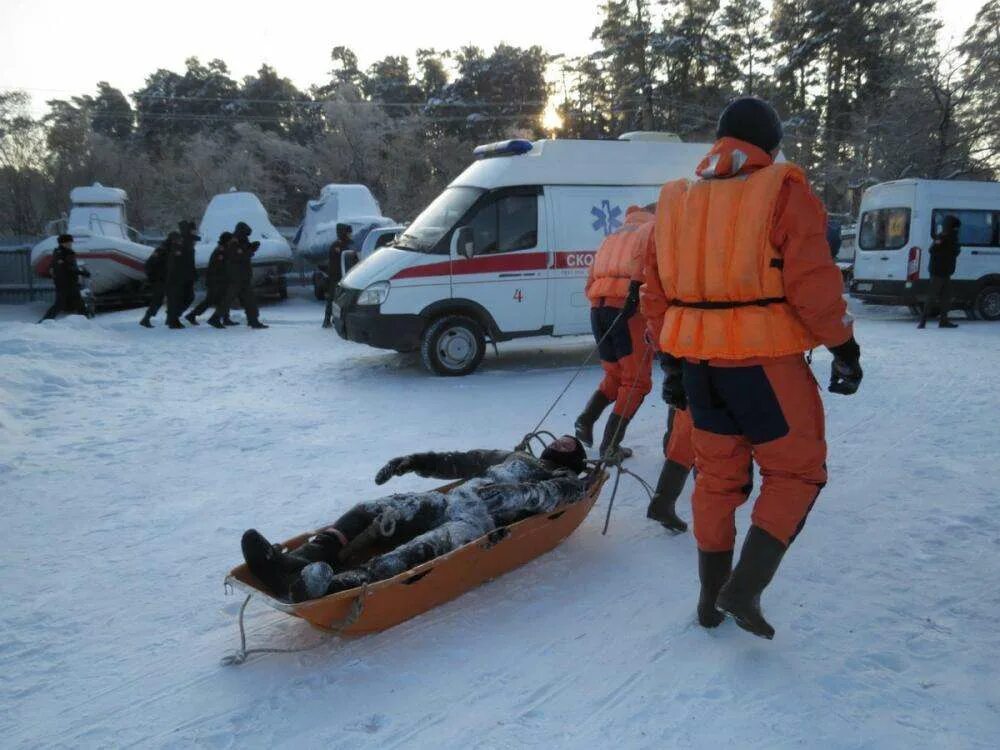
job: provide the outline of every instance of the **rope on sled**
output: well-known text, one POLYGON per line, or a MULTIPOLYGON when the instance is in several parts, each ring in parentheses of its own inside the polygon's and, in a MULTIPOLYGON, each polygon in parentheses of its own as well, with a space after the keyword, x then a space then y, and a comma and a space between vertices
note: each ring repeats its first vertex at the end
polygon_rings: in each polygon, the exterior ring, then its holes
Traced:
MULTIPOLYGON (((248 594, 240 608, 238 619, 240 635, 240 648, 234 652, 222 658, 220 663, 224 666, 233 666, 245 663, 249 656, 256 654, 287 653, 295 653, 313 650, 324 644, 327 640, 323 639, 311 645, 302 647, 286 648, 266 647, 247 649, 247 645, 244 619, 245 611, 254 594, 248 594)), ((332 629, 334 637, 342 635, 344 630, 357 622, 364 608, 364 598, 367 593, 367 584, 362 587, 362 592, 353 600, 349 614, 332 629)))
POLYGON ((611 324, 570 378, 566 385, 552 403, 542 417, 531 431, 527 433, 518 448, 519 450, 523 449, 520 445, 527 445, 533 436, 544 433, 540 432, 541 427, 563 397, 568 391, 577 378, 587 366, 595 354, 599 351, 599 347, 615 328, 622 317, 622 311, 620 311, 611 324))

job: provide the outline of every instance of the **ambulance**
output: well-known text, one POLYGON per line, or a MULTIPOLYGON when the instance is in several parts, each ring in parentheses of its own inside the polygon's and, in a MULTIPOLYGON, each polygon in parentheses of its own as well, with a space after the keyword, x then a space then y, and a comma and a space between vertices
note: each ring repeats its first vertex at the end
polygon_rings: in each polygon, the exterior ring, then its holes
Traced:
POLYGON ((991 182, 909 179, 877 184, 866 190, 862 197, 857 232, 857 246, 849 295, 866 303, 907 306, 918 315, 929 285, 929 249, 948 215, 956 216, 961 222, 959 235, 960 251, 952 281, 952 308, 964 310, 969 317, 993 321, 1000 320, 1000 183, 991 182))
POLYGON ((710 148, 710 144, 682 143, 670 134, 632 133, 615 140, 511 140, 477 147, 474 160, 389 246, 380 249, 351 270, 336 290, 333 312, 335 328, 344 339, 403 352, 420 350, 425 367, 437 375, 460 376, 473 372, 483 360, 487 345, 523 337, 576 335, 590 333, 590 308, 584 289, 588 271, 600 242, 622 226, 628 206, 654 203, 664 182, 683 177, 693 178, 696 166, 710 148))

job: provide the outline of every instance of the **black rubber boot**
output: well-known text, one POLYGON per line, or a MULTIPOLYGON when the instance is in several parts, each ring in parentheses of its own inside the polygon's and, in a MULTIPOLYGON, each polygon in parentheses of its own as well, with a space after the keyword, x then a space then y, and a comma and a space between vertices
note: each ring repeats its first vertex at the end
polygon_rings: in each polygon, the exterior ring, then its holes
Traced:
POLYGON ((139 324, 140 325, 147 328, 152 328, 154 327, 151 322, 149 315, 143 317, 139 324))
POLYGON ((191 312, 184 316, 187 321, 193 326, 199 325, 196 317, 193 312, 191 312))
POLYGON ((938 328, 953 329, 960 327, 958 325, 947 319, 942 319, 944 320, 939 321, 938 328))
POLYGON ((269 328, 269 326, 259 321, 253 321, 247 324, 252 329, 258 330, 265 329, 269 328))
POLYGON ((233 320, 227 316, 222 320, 223 326, 237 326, 242 325, 238 322, 233 320))
POLYGON ((718 608, 731 616, 741 628, 766 639, 772 639, 775 631, 763 616, 760 607, 760 596, 771 581, 787 548, 784 544, 759 527, 751 526, 743 546, 738 564, 729 579, 722 588, 716 602, 718 608))
POLYGON ((219 329, 224 329, 225 327, 223 321, 213 315, 208 321, 208 324, 213 327, 219 329))
POLYGON ((186 327, 178 320, 174 319, 167 322, 167 327, 171 329, 182 329, 186 327))
POLYGON ((575 433, 578 440, 589 448, 593 445, 593 428, 596 421, 611 402, 599 389, 593 394, 582 412, 575 422, 575 433))
POLYGON ((733 550, 718 552, 707 552, 698 550, 698 565, 701 588, 697 609, 698 622, 704 628, 714 628, 721 624, 725 618, 724 613, 717 609, 716 602, 720 591, 731 575, 733 554, 733 550))
POLYGON ((609 417, 606 424, 604 434, 600 448, 600 457, 612 460, 620 460, 632 456, 631 450, 620 446, 621 441, 625 435, 630 419, 613 412, 609 417))
POLYGON ((287 598, 290 585, 306 563, 292 558, 281 551, 277 545, 273 545, 262 535, 253 528, 245 532, 241 541, 243 556, 251 572, 257 578, 276 596, 287 598))
POLYGON ((655 490, 653 497, 647 509, 647 518, 661 523, 667 530, 678 534, 687 531, 688 527, 686 523, 676 515, 675 504, 691 471, 685 467, 668 459, 663 466, 655 490))

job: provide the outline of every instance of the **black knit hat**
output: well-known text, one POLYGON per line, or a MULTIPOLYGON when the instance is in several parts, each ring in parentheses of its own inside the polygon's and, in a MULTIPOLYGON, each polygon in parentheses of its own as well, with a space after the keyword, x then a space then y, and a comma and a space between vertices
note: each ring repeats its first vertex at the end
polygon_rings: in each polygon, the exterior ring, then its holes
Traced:
POLYGON ((61 245, 62 244, 68 244, 73 242, 75 240, 71 234, 64 234, 59 235, 57 239, 57 243, 61 245))
POLYGON ((233 236, 231 232, 225 231, 220 234, 218 240, 220 244, 226 244, 231 240, 233 236))
POLYGON ((780 119, 776 111, 767 101, 754 97, 741 97, 730 102, 723 111, 718 122, 717 138, 732 137, 752 144, 769 153, 778 147, 784 135, 780 119))
POLYGON ((578 439, 572 436, 564 435, 546 447, 540 459, 571 470, 578 475, 586 469, 586 451, 578 439))
POLYGON ((244 222, 239 221, 236 226, 233 233, 235 236, 239 236, 248 237, 253 232, 250 226, 244 222))
POLYGON ((353 231, 353 227, 349 224, 341 223, 336 224, 336 231, 338 236, 346 234, 351 234, 353 231))

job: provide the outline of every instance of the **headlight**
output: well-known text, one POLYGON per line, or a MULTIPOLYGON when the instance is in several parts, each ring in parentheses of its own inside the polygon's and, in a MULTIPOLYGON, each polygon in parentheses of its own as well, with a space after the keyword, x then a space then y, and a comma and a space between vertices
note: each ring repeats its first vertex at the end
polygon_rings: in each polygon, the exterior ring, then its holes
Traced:
POLYGON ((357 304, 363 306, 372 306, 384 304, 389 294, 390 286, 389 281, 381 281, 371 285, 361 292, 358 298, 357 304))

